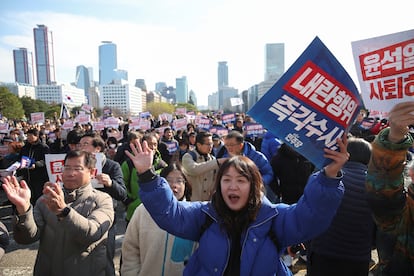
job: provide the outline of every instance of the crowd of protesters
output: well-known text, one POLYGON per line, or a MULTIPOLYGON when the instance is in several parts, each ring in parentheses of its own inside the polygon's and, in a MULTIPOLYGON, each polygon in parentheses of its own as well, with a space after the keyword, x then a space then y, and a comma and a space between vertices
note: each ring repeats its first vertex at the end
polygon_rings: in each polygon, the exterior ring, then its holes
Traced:
MULTIPOLYGON (((71 129, 64 128, 65 120, 47 120, 41 124, 31 124, 21 121, 17 122, 9 121, 9 129, 0 134, 1 139, 0 166, 3 181, 12 187, 23 179, 32 196, 21 198, 30 200, 30 209, 26 202, 18 217, 33 210, 37 226, 47 223, 38 210, 35 205, 44 204, 46 194, 62 192, 53 186, 46 192, 44 184, 49 182, 44 155, 86 151, 93 155, 99 152, 104 154, 102 175, 91 172, 91 179, 96 179, 103 186, 97 190, 111 196, 114 208, 119 204, 124 204, 128 238, 123 242, 132 242, 122 246, 125 251, 128 268, 122 269, 122 255, 120 267, 123 275, 139 275, 141 271, 151 269, 151 263, 162 265, 154 270, 168 275, 181 275, 186 264, 196 247, 193 243, 174 234, 170 241, 157 238, 151 239, 164 233, 150 217, 151 210, 144 208, 140 197, 142 181, 149 181, 136 170, 138 162, 130 157, 138 147, 132 145, 145 145, 151 153, 152 174, 165 176, 176 199, 184 203, 192 201, 209 201, 213 199, 223 173, 220 168, 232 158, 230 167, 242 161, 233 160, 233 156, 245 156, 253 162, 263 182, 263 192, 271 203, 283 206, 303 206, 302 198, 312 175, 322 173, 313 164, 266 129, 260 135, 249 135, 245 126, 255 122, 247 114, 235 114, 234 122, 224 123, 219 114, 206 116, 210 123, 210 128, 202 127, 191 121, 179 129, 175 128, 174 121, 150 118, 150 127, 145 130, 132 128, 131 121, 119 119, 119 125, 96 130, 91 123, 75 123, 71 129), (21 163, 13 178, 7 177, 5 170, 17 162, 21 163), (156 248, 161 248, 164 241, 170 250, 162 256, 154 253, 156 248), (161 258, 171 258, 172 264, 176 256, 178 264, 172 265, 161 258), (131 254, 147 254, 134 261, 131 254), (187 253, 183 256, 173 250, 183 250, 187 253), (23 165, 23 157, 28 158, 29 165, 23 165), (164 270, 174 268, 174 274, 164 270), (148 250, 153 244, 153 250, 148 250)), ((378 275, 387 275, 384 266, 389 263, 392 254, 383 257, 381 249, 386 237, 388 252, 397 242, 386 226, 376 227, 371 210, 373 200, 369 201, 364 185, 371 153, 371 143, 383 131, 389 128, 388 120, 370 117, 362 110, 349 132, 350 142, 343 145, 350 154, 348 162, 336 166, 346 173, 338 178, 345 187, 343 199, 327 232, 302 236, 310 238, 295 244, 283 244, 287 247, 278 255, 287 269, 286 274, 308 268, 308 275, 332 275, 332 271, 342 267, 342 275, 366 275, 373 266, 370 251, 377 247, 380 258, 376 266, 378 275), (299 258, 296 267, 292 262, 293 258, 299 258), (338 240, 339 235, 346 238, 338 240)), ((115 220, 110 213, 110 225, 105 226, 105 241, 107 265, 98 275, 114 275, 114 240, 115 220)), ((407 147, 406 159, 411 160, 411 147, 407 147)), ((57 222, 69 215, 59 213, 57 222)), ((64 189, 66 206, 71 204, 64 189)), ((8 201, 1 204, 16 203, 16 197, 8 201)), ((232 267, 226 273, 234 270, 234 260, 230 260, 232 267)), ((90 179, 86 179, 81 185, 88 185, 90 179)), ((35 271, 47 271, 41 267, 35 271)), ((252 166, 248 161, 244 166, 252 166)), ((86 218, 90 214, 81 214, 86 218)), ((36 237, 45 238, 43 234, 36 237)), ((84 253, 78 252, 80 258, 84 253)))

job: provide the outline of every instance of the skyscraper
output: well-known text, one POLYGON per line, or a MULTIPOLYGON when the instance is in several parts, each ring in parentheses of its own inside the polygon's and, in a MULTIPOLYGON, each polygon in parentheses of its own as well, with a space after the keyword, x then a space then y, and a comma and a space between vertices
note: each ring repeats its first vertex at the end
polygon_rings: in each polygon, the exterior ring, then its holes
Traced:
POLYGON ((271 80, 275 80, 279 78, 284 72, 285 71, 284 66, 284 43, 272 43, 270 44, 266 44, 265 63, 265 76, 264 80, 266 81, 271 80))
POLYGON ((99 46, 99 84, 102 85, 110 84, 114 80, 115 76, 115 71, 117 68, 117 48, 116 44, 115 44, 110 41, 102 41, 102 45, 99 46))
POLYGON ((33 85, 34 70, 33 65, 33 57, 32 53, 27 50, 27 48, 21 48, 13 50, 14 67, 15 77, 15 82, 22 84, 28 84, 33 85))
POLYGON ((33 28, 34 35, 35 51, 36 67, 37 83, 38 85, 47 84, 52 84, 56 82, 55 77, 54 53, 53 46, 53 39, 52 32, 48 30, 47 26, 43 25, 37 25, 37 28, 33 28))
POLYGON ((91 86, 90 73, 88 68, 82 65, 78 65, 76 69, 76 87, 84 90, 85 97, 88 99, 88 104, 89 102, 89 89, 91 86))
POLYGON ((181 77, 183 78, 176 78, 176 103, 187 103, 188 101, 188 86, 186 76, 181 77))
POLYGON ((221 61, 219 62, 218 63, 218 89, 220 89, 222 87, 226 87, 229 85, 228 78, 228 69, 227 62, 225 61, 221 61))

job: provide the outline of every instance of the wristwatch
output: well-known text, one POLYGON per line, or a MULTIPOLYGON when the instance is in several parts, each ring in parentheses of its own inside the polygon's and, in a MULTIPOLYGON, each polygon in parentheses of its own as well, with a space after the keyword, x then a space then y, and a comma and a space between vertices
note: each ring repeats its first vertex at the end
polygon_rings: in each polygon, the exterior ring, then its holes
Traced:
POLYGON ((62 218, 66 217, 69 213, 71 209, 69 207, 65 207, 60 214, 57 215, 57 217, 61 219, 62 218))

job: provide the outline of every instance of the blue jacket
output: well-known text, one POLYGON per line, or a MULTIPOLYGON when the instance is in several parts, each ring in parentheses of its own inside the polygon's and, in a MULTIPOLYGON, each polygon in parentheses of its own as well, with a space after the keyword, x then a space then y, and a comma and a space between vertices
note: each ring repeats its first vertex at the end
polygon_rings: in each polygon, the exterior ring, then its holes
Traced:
MULTIPOLYGON (((244 144, 243 149, 243 153, 242 155, 247 157, 253 161, 255 163, 259 170, 263 179, 263 183, 264 183, 266 187, 268 185, 273 181, 274 177, 272 168, 270 164, 270 161, 266 158, 264 154, 259 151, 256 150, 254 146, 250 143, 245 141, 244 144)), ((227 150, 223 156, 224 157, 229 157, 227 150)))
MULTIPOLYGON (((293 205, 279 204, 272 204, 263 196, 262 205, 255 221, 249 225, 248 229, 242 233, 241 241, 242 245, 240 275, 291 275, 290 271, 279 258, 280 254, 289 245, 293 245, 310 239, 327 229, 341 201, 344 189, 340 178, 328 178, 322 173, 317 172, 310 177, 303 196, 298 203, 293 205), (269 235, 270 230, 276 235, 278 242, 277 250, 269 235)), ((180 202, 176 200, 165 179, 154 175, 150 181, 146 180, 140 175, 140 198, 153 218, 160 227, 175 236, 199 242, 199 246, 188 262, 184 271, 184 275, 223 275, 227 265, 230 253, 230 241, 217 223, 220 219, 210 202, 180 202), (214 222, 202 233, 202 227, 206 220, 206 216, 210 216, 214 222)))
POLYGON ((264 136, 261 145, 261 152, 265 155, 269 162, 271 161, 272 157, 276 154, 282 143, 282 141, 277 138, 272 132, 268 131, 267 131, 264 136))

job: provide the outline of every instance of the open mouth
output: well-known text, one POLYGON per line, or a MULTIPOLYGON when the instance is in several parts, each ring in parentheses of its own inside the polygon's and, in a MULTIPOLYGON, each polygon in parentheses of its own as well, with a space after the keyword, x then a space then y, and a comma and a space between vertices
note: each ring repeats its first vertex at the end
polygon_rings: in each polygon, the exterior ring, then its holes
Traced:
POLYGON ((229 199, 231 203, 237 203, 240 198, 238 195, 234 195, 232 194, 228 196, 228 200, 229 199))

